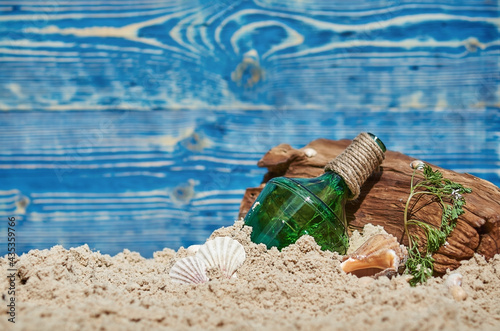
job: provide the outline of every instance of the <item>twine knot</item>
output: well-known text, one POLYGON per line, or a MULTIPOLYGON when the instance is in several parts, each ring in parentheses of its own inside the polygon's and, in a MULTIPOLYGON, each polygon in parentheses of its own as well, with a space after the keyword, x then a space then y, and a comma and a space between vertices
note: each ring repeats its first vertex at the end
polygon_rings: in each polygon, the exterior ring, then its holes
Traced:
POLYGON ((342 177, 351 191, 352 195, 350 199, 356 199, 360 193, 360 188, 375 169, 379 167, 385 156, 383 151, 374 139, 367 133, 360 133, 346 149, 334 159, 325 165, 325 171, 331 171, 336 173, 342 177))

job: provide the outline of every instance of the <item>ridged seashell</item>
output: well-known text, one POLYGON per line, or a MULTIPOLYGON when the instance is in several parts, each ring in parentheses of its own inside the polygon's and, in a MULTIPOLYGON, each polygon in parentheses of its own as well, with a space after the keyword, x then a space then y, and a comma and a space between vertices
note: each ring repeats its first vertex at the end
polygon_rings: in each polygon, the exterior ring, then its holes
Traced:
POLYGON ((246 257, 244 247, 237 241, 228 237, 219 237, 206 242, 198 251, 195 256, 197 258, 201 260, 206 264, 207 268, 219 268, 222 274, 226 278, 231 278, 235 272, 243 263, 246 257))
POLYGON ((199 249, 200 249, 201 245, 189 245, 191 246, 187 247, 187 253, 192 255, 196 254, 199 249))
POLYGON ((173 282, 188 284, 201 284, 209 281, 206 271, 206 264, 201 260, 195 257, 191 256, 189 257, 183 258, 177 261, 171 269, 169 274, 173 282))
POLYGON ((383 275, 387 276, 391 276, 397 273, 399 266, 404 264, 408 255, 406 248, 398 243, 394 236, 387 234, 377 234, 370 238, 364 243, 352 254, 345 256, 341 265, 342 270, 347 273, 351 273, 359 277, 368 276, 378 277, 383 275))

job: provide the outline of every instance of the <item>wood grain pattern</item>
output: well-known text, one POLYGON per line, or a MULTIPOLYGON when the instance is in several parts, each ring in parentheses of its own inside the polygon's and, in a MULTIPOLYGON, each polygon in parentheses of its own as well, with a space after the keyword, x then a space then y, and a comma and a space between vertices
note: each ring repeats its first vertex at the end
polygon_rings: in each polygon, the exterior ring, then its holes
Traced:
POLYGON ((18 1, 0 1, 0 77, 0 110, 78 110, 125 109, 145 110, 169 108, 268 109, 275 106, 285 106, 289 109, 307 109, 337 108, 364 105, 377 110, 435 108, 442 109, 498 107, 498 58, 500 50, 498 3, 472 0, 450 1, 299 1, 167 1, 43 1, 22 0, 18 1))

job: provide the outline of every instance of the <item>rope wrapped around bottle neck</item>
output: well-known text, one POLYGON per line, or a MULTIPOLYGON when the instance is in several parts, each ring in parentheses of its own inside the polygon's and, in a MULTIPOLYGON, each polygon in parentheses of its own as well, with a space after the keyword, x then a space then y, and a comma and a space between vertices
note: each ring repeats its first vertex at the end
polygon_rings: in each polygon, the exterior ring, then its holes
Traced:
POLYGON ((330 171, 334 172, 341 176, 344 180, 352 193, 351 200, 357 198, 360 193, 360 188, 373 171, 377 169, 383 161, 385 156, 383 151, 374 139, 367 133, 360 133, 346 149, 334 159, 327 163, 324 169, 325 172, 330 171))

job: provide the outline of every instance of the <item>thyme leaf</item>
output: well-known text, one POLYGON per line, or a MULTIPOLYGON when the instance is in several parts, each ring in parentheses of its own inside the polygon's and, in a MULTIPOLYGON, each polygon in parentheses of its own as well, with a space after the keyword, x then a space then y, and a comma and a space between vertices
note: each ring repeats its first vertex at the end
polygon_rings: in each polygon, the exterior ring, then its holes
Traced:
POLYGON ((406 273, 411 274, 410 285, 415 286, 420 283, 423 283, 432 276, 434 260, 431 255, 445 244, 447 238, 456 226, 456 222, 459 216, 464 213, 463 207, 466 203, 464 194, 472 192, 472 190, 443 177, 442 173, 437 170, 434 171, 429 165, 420 162, 414 169, 411 179, 410 193, 404 211, 404 222, 405 232, 409 240, 408 258, 406 262, 406 273), (441 223, 439 227, 432 225, 420 220, 409 219, 410 205, 410 201, 418 195, 431 195, 441 205, 442 209, 441 223), (415 225, 423 229, 426 235, 427 243, 424 254, 419 251, 419 237, 409 232, 408 225, 415 225), (423 179, 414 183, 415 176, 418 170, 422 170, 423 179))

